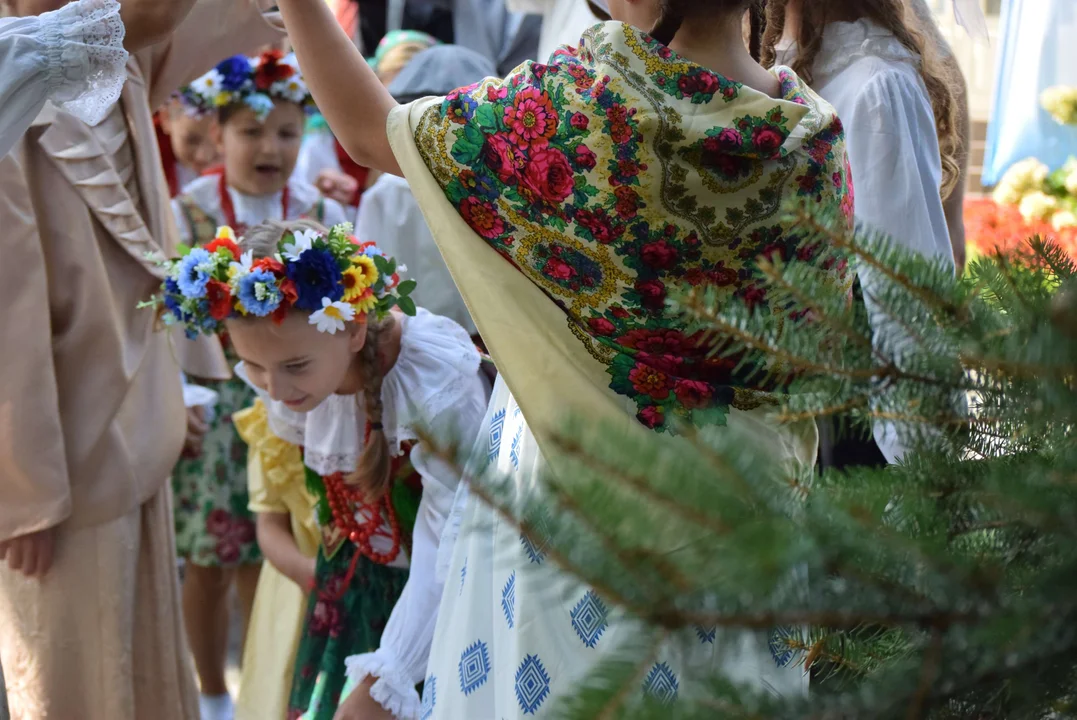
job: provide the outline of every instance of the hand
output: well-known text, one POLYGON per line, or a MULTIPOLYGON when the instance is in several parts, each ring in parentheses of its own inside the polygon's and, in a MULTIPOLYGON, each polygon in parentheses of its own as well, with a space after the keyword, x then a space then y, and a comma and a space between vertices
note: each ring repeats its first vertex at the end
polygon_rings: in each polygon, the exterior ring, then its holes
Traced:
POLYGON ((294 576, 290 578, 298 584, 304 592, 310 591, 315 585, 317 562, 316 558, 304 558, 304 563, 296 569, 294 576))
POLYGON ((204 417, 204 411, 202 407, 187 408, 187 432, 184 445, 183 452, 184 457, 191 458, 199 457, 202 451, 202 442, 205 435, 209 429, 204 417))
POLYGON ((6 560, 10 569, 14 571, 21 572, 28 577, 42 579, 51 567, 53 561, 54 547, 54 529, 50 528, 44 530, 14 538, 0 543, 0 561, 6 560))
POLYGON ((327 169, 322 171, 317 178, 315 184, 319 191, 325 196, 347 206, 352 205, 358 188, 358 183, 352 176, 336 171, 327 169))
POLYGON ((369 676, 345 700, 339 707, 333 720, 394 720, 394 716, 386 710, 376 701, 371 698, 370 689, 377 679, 369 676))

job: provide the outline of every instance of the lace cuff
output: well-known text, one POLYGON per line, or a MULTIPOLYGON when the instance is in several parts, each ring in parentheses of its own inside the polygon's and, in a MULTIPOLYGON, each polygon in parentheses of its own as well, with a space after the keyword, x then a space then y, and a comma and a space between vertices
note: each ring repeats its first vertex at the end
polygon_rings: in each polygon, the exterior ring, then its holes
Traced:
POLYGON ((47 85, 49 97, 66 111, 87 124, 95 125, 101 122, 119 98, 126 79, 126 65, 129 55, 123 47, 125 29, 120 16, 120 6, 117 0, 77 0, 56 11, 40 15, 42 37, 47 55, 47 85))
POLYGON ((421 699, 415 687, 401 671, 394 667, 395 663, 382 650, 350 657, 345 660, 349 679, 358 686, 368 677, 378 678, 372 687, 370 693, 371 697, 398 720, 419 720, 421 709, 421 699))

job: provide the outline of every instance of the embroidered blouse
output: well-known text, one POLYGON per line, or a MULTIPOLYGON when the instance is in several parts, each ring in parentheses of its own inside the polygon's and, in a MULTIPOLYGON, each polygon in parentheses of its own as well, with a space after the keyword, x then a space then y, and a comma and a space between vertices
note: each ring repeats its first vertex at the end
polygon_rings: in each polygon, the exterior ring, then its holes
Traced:
MULTIPOLYGON (((455 468, 432 454, 418 433, 424 427, 445 443, 476 438, 486 410, 490 388, 480 369, 480 356, 466 332, 455 322, 420 309, 415 317, 404 317, 401 350, 394 367, 385 375, 382 388, 384 431, 394 458, 404 454, 406 443, 415 443, 409 458, 422 480, 423 493, 413 533, 409 578, 383 633, 381 646, 375 652, 348 659, 350 673, 379 677, 372 689, 373 697, 387 707, 404 711, 420 702, 414 687, 423 679, 438 612, 443 582, 435 571, 439 544, 461 478, 455 468)), ((309 413, 294 412, 259 389, 258 395, 267 409, 269 426, 275 436, 304 449, 304 463, 323 476, 355 470, 362 451, 359 428, 366 423, 363 407, 353 396, 333 395, 309 413)), ((402 553, 391 565, 409 565, 402 553)), ((380 536, 370 540, 376 551, 389 549, 377 545, 380 536)), ((236 373, 246 378, 242 363, 236 373)))
POLYGON ((124 29, 119 13, 121 5, 115 0, 79 0, 54 11, 35 16, 0 19, 0 130, 0 155, 6 154, 22 135, 49 99, 90 126, 98 124, 118 99, 126 79, 127 52, 123 49, 124 29))

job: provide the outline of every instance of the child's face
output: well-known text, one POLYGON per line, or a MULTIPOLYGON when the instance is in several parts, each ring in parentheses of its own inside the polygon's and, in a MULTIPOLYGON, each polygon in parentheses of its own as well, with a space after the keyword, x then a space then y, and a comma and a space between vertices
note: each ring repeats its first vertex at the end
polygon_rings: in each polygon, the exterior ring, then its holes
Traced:
POLYGON ((307 313, 291 311, 279 326, 267 318, 249 319, 229 319, 226 324, 231 342, 236 352, 244 362, 251 382, 295 412, 307 412, 315 408, 344 384, 350 367, 365 343, 366 337, 366 323, 349 323, 346 330, 332 335, 318 331, 316 326, 309 324, 307 313))
POLYGON ((173 153, 177 161, 191 169, 200 175, 220 161, 217 144, 214 137, 214 129, 217 121, 212 115, 194 116, 187 113, 177 101, 173 103, 163 115, 162 129, 169 136, 173 153))
POLYGON ((267 195, 283 190, 296 165, 303 135, 305 116, 301 106, 288 102, 276 102, 274 110, 261 122, 253 111, 245 107, 232 114, 218 130, 219 143, 229 184, 237 190, 250 195, 267 195))

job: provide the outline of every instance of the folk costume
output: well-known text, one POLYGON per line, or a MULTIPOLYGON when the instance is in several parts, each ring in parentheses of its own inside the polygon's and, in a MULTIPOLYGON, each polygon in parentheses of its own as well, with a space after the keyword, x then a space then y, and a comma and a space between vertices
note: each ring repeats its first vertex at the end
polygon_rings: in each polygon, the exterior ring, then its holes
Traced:
MULTIPOLYGON (((578 49, 563 48, 546 64, 526 63, 504 80, 493 80, 394 110, 387 125, 392 147, 501 374, 473 463, 510 479, 520 498, 541 496, 540 471, 558 472, 555 455, 542 452, 569 415, 621 428, 626 444, 638 433, 674 431, 677 422, 689 422, 707 434, 737 425, 770 444, 790 475, 811 472, 818 438, 813 423, 780 426, 768 417, 769 391, 736 370, 736 363, 710 358, 680 322, 664 314, 665 296, 683 281, 767 308, 767 294, 754 263, 758 255, 779 253, 785 260, 810 259, 823 249, 801 246, 779 211, 782 201, 799 197, 852 216, 852 200, 841 126, 833 110, 785 67, 774 70, 781 97, 771 97, 696 65, 631 26, 611 21, 587 31, 578 49)), ((446 582, 421 705, 423 719, 543 717, 607 650, 631 637, 634 629, 601 596, 552 567, 544 547, 484 504, 461 497, 459 538, 442 575, 446 582)), ((733 677, 786 693, 804 692, 808 681, 787 643, 770 633, 738 633, 700 627, 693 657, 660 656, 648 667, 639 689, 672 703, 679 693, 696 691, 684 672, 694 668, 721 667, 733 677)), ((846 282, 841 261, 829 265, 836 282, 846 282)))
POLYGON ((177 241, 149 108, 160 106, 174 90, 224 56, 279 39, 281 31, 253 0, 201 0, 169 39, 129 57, 121 96, 93 126, 55 106, 48 104, 10 154, 0 161, 0 223, 5 229, 5 258, 0 271, 6 311, 0 324, 0 346, 6 349, 0 380, 0 540, 54 527, 56 550, 54 565, 42 582, 0 567, 0 652, 13 719, 42 718, 191 720, 197 716, 197 700, 182 630, 168 476, 181 450, 185 432, 185 413, 177 357, 187 374, 226 378, 229 371, 216 341, 170 343, 168 335, 155 333, 156 314, 137 305, 151 298, 164 277, 154 258, 173 253, 177 241))

